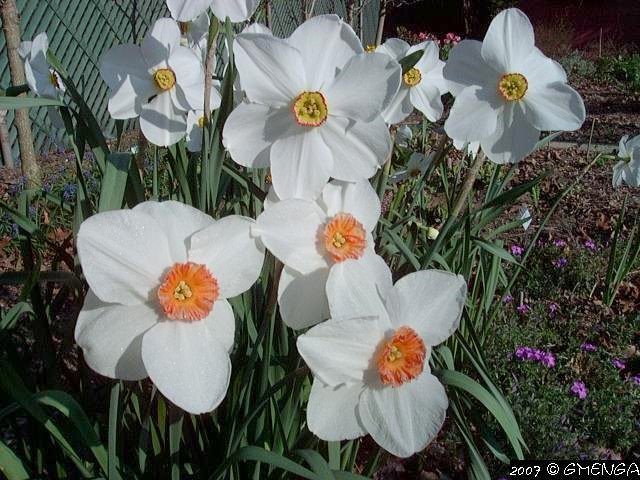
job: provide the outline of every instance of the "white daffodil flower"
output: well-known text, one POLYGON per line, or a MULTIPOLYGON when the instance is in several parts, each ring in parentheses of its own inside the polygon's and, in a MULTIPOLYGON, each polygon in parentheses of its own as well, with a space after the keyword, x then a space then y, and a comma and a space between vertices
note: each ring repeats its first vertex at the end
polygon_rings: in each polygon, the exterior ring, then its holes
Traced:
POLYGON ((235 61, 247 99, 230 114, 223 131, 223 142, 233 160, 244 166, 258 168, 270 166, 274 188, 279 198, 317 198, 329 178, 352 182, 371 177, 385 160, 392 147, 390 135, 380 113, 396 92, 400 82, 401 70, 396 62, 381 54, 365 54, 357 36, 351 27, 334 15, 321 15, 306 21, 286 40, 264 34, 248 33, 239 35, 234 43, 235 61))
POLYGON ((445 419, 448 402, 444 387, 430 371, 429 360, 433 348, 451 336, 458 326, 466 298, 466 283, 461 276, 438 270, 419 271, 405 276, 392 286, 391 273, 388 268, 377 276, 363 270, 356 262, 347 261, 332 270, 327 281, 327 293, 332 319, 314 327, 298 338, 297 345, 299 352, 313 373, 314 379, 307 408, 307 423, 310 430, 321 439, 329 441, 352 439, 368 434, 382 447, 396 456, 407 457, 423 449, 437 434, 445 419))
MULTIPOLYGON (((188 150, 192 152, 199 152, 202 148, 203 133, 206 122, 205 112, 201 109, 188 111, 187 120, 187 124, 186 145, 188 150)), ((210 111, 218 109, 221 103, 221 96, 218 90, 219 86, 219 82, 215 80, 211 90, 210 101, 210 111)))
POLYGON ((398 172, 391 176, 391 182, 394 183, 400 182, 409 179, 416 179, 424 175, 427 169, 432 162, 434 157, 434 153, 431 153, 427 156, 419 152, 413 152, 411 155, 407 164, 407 168, 398 172))
POLYGON ((585 118, 585 109, 581 96, 567 84, 567 77, 561 65, 546 57, 534 44, 534 30, 529 20, 523 12, 517 9, 508 9, 497 15, 491 23, 483 42, 472 40, 463 40, 451 50, 444 72, 444 77, 448 84, 448 88, 456 98, 445 125, 445 130, 451 138, 464 142, 480 141, 482 149, 489 159, 497 163, 517 162, 533 151, 542 131, 558 130, 571 131, 580 128, 585 118))
POLYGON ((200 59, 204 67, 206 61, 208 38, 208 34, 210 26, 210 22, 208 13, 204 12, 194 19, 189 21, 179 21, 178 24, 181 34, 181 45, 192 49, 200 59))
POLYGON ((635 187, 640 186, 640 134, 629 140, 629 135, 624 135, 619 142, 618 158, 622 159, 613 167, 613 174, 612 183, 614 188, 619 187, 623 182, 630 186, 635 187))
POLYGON ((453 139, 453 146, 458 150, 463 152, 465 156, 468 156, 475 159, 480 149, 480 142, 467 142, 453 139))
POLYGON ((407 118, 412 112, 415 106, 429 121, 434 122, 442 117, 443 109, 441 96, 448 92, 447 86, 443 76, 443 70, 445 63, 439 59, 439 49, 435 42, 428 41, 412 46, 403 40, 396 38, 392 38, 376 48, 376 52, 384 53, 397 61, 420 50, 425 51, 419 61, 409 70, 403 74, 400 88, 382 115, 386 122, 390 124, 396 124, 407 118))
POLYGON ((356 259, 368 271, 375 271, 386 267, 383 260, 374 252, 374 242, 371 234, 380 216, 380 202, 376 193, 367 180, 351 183, 334 180, 324 187, 321 198, 316 201, 301 199, 290 199, 279 201, 273 190, 265 205, 265 210, 257 219, 253 232, 274 255, 285 265, 279 283, 278 300, 283 321, 292 328, 299 329, 311 326, 329 317, 328 305, 325 293, 326 280, 332 268, 348 259, 356 259))
POLYGON ((402 125, 397 128, 395 141, 398 147, 407 148, 413 138, 413 133, 410 127, 406 125, 402 125))
POLYGON ((126 119, 140 116, 140 127, 142 132, 151 143, 161 146, 173 145, 186 135, 188 111, 200 108, 204 105, 204 72, 199 58, 190 48, 180 45, 181 33, 177 23, 173 19, 162 18, 157 20, 142 42, 141 46, 127 44, 115 46, 105 53, 101 60, 100 73, 110 89, 108 108, 113 119, 126 119))
POLYGON ((257 7, 259 0, 167 0, 167 5, 172 17, 179 21, 189 21, 194 19, 210 8, 218 19, 223 22, 228 16, 230 21, 236 23, 248 20, 253 14, 257 7))
MULTIPOLYGON (((40 97, 54 99, 60 99, 66 90, 63 82, 59 75, 49 64, 47 60, 47 53, 49 46, 48 36, 44 31, 35 37, 32 41, 27 41, 21 42, 18 52, 21 57, 24 61, 25 75, 26 82, 33 93, 40 97)), ((47 107, 49 117, 54 127, 59 128, 64 128, 64 123, 60 114, 56 107, 47 107)))
POLYGON ((77 248, 83 271, 90 288, 76 325, 75 340, 82 347, 86 362, 95 371, 108 377, 126 380, 139 380, 149 377, 166 398, 188 412, 196 414, 211 411, 218 406, 226 394, 231 370, 229 355, 234 343, 235 319, 227 299, 246 291, 258 278, 264 258, 264 248, 249 233, 254 220, 238 216, 229 216, 216 221, 199 210, 174 201, 160 203, 148 201, 130 210, 109 211, 95 215, 83 222, 78 233, 77 248))

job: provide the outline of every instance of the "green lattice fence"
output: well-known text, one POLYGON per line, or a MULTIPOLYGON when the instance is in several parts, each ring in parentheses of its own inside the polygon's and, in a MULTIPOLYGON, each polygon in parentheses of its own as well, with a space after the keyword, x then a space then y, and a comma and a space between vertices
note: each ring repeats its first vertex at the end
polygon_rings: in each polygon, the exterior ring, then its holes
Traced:
MULTIPOLYGON (((139 41, 157 18, 168 14, 164 0, 16 0, 21 17, 21 32, 23 40, 29 40, 42 31, 46 31, 50 41, 50 48, 61 61, 73 78, 108 135, 115 130, 106 108, 108 89, 99 76, 98 66, 101 55, 112 46, 121 43, 139 41)), ((304 0, 269 0, 271 28, 277 36, 288 36, 304 18, 304 0)), ((373 43, 377 29, 379 0, 357 0, 353 24, 365 44, 373 43)), ((30 109, 33 125, 36 150, 46 151, 61 142, 61 133, 52 127, 45 109, 30 109)), ((316 0, 314 13, 336 13, 346 18, 345 0, 316 0)), ((0 35, 0 89, 11 85, 4 35, 0 35)), ((10 111, 8 116, 9 130, 14 156, 18 156, 16 132, 12 125, 13 116, 10 111)), ((258 20, 265 22, 265 9, 262 4, 255 15, 258 20)))

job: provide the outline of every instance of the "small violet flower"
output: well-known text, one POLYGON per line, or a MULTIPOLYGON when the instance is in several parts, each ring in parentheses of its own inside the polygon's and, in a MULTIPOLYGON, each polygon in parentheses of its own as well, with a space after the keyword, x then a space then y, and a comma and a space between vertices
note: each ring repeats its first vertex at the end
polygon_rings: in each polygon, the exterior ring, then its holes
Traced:
POLYGON ((553 353, 525 346, 526 347, 518 347, 515 352, 515 357, 522 361, 533 361, 538 362, 542 364, 548 368, 553 368, 556 364, 556 359, 553 353))
POLYGON ((559 309, 559 305, 554 302, 552 302, 549 306, 550 316, 553 318, 555 318, 557 313, 559 309))
POLYGON ((568 264, 568 260, 564 258, 561 258, 553 261, 553 265, 557 268, 563 268, 568 264))
POLYGON ((530 312, 530 307, 527 305, 523 303, 520 303, 516 308, 516 309, 520 314, 524 315, 530 312))
POLYGON ((593 352, 597 351, 598 347, 594 344, 589 342, 583 342, 580 347, 582 351, 589 352, 593 352))
POLYGON ((557 247, 565 247, 567 242, 561 239, 557 239, 553 241, 553 245, 557 247))
POLYGON ((505 294, 502 299, 503 303, 508 304, 512 302, 513 301, 513 297, 509 294, 505 294))
POLYGON ((611 362, 616 368, 620 370, 624 370, 626 367, 626 363, 622 360, 618 358, 614 358, 611 362))
POLYGON ((512 255, 520 257, 524 252, 524 248, 518 245, 514 245, 510 247, 510 251, 512 255))
POLYGON ((584 244, 584 247, 592 251, 596 251, 597 249, 597 247, 595 243, 591 240, 587 240, 584 244))
POLYGON ((577 380, 572 385, 570 389, 570 391, 580 399, 583 399, 587 397, 588 391, 588 390, 585 384, 581 381, 577 380))

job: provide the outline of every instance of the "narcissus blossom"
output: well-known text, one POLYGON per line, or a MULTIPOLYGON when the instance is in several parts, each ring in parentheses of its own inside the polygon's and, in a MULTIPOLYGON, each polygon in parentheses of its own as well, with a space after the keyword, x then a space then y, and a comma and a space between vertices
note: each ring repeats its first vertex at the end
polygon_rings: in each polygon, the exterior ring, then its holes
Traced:
POLYGON ((556 62, 546 57, 534 44, 534 33, 532 25, 524 13, 517 9, 508 9, 497 15, 491 23, 483 42, 472 40, 463 40, 451 50, 444 72, 448 88, 456 98, 445 126, 446 133, 453 139, 469 142, 480 141, 482 149, 489 159, 497 163, 517 162, 533 151, 542 131, 558 130, 571 131, 580 128, 585 118, 584 104, 579 94, 566 84, 567 78, 563 68, 556 62))
POLYGON ((244 21, 249 19, 254 12, 260 0, 167 0, 167 5, 172 17, 179 21, 189 21, 194 19, 203 13, 210 7, 216 17, 223 22, 228 16, 230 21, 235 23, 244 21))
POLYGON ((434 157, 433 152, 426 156, 419 152, 413 152, 408 161, 406 169, 397 172, 390 178, 393 183, 411 179, 417 179, 424 175, 427 169, 432 162, 434 157))
POLYGON ((466 284, 461 276, 437 270, 421 271, 406 275, 393 286, 388 268, 376 276, 364 271, 356 261, 348 261, 331 271, 326 285, 332 319, 314 327, 298 338, 297 348, 314 375, 307 411, 307 422, 310 430, 323 440, 338 441, 370 434, 377 443, 394 455, 407 457, 422 449, 436 436, 445 419, 448 401, 444 388, 430 370, 429 359, 434 346, 446 340, 458 327, 466 296, 466 284))
POLYGON ((413 67, 403 74, 399 90, 383 113, 383 117, 387 123, 394 124, 399 123, 411 114, 415 106, 427 119, 433 122, 437 121, 442 115, 443 109, 441 98, 448 90, 442 73, 445 63, 439 59, 439 49, 435 42, 428 41, 412 46, 403 40, 396 38, 391 38, 377 48, 376 52, 383 53, 398 61, 409 55, 422 50, 424 54, 413 67))
POLYGON ((76 325, 75 340, 82 347, 87 364, 101 375, 124 380, 139 380, 149 377, 165 397, 186 411, 197 414, 214 410, 224 398, 229 382, 231 367, 229 355, 234 343, 235 319, 227 299, 246 291, 258 278, 264 258, 264 249, 250 234, 253 219, 231 215, 216 221, 196 209, 174 201, 161 202, 144 202, 129 210, 110 211, 94 215, 81 224, 77 239, 78 252, 83 271, 90 288, 76 325))
POLYGON ((331 269, 348 259, 353 259, 364 265, 365 270, 378 270, 387 268, 383 261, 374 251, 374 243, 371 233, 375 227, 380 214, 380 202, 376 193, 367 180, 351 183, 333 180, 323 188, 321 197, 316 201, 297 199, 278 200, 273 190, 263 212, 258 218, 253 231, 263 243, 284 265, 279 285, 278 300, 283 321, 293 329, 306 328, 328 318, 329 311, 324 288, 331 269))
POLYGON ((385 55, 375 53, 365 54, 357 36, 351 27, 334 15, 321 15, 305 21, 286 41, 267 34, 241 33, 234 43, 235 61, 248 102, 239 105, 229 116, 223 130, 223 143, 237 163, 254 169, 270 166, 274 188, 279 198, 317 198, 329 178, 352 182, 371 177, 385 160, 392 147, 390 135, 380 113, 397 90, 401 75, 399 65, 385 55))
POLYGON ((187 125, 187 112, 196 109, 202 109, 204 104, 204 71, 199 58, 196 53, 189 48, 181 45, 181 32, 177 23, 168 17, 157 20, 144 39, 141 46, 129 44, 114 46, 102 57, 100 68, 101 75, 110 88, 110 94, 108 106, 111 116, 115 119, 125 119, 140 116, 140 129, 151 143, 162 146, 172 145, 185 136, 187 125))
MULTIPOLYGON (((65 87, 63 82, 56 70, 51 67, 47 59, 47 53, 49 46, 48 36, 45 31, 35 37, 32 41, 24 41, 20 43, 19 54, 24 61, 25 75, 26 82, 33 93, 40 97, 54 99, 59 99, 65 93, 65 87)), ((64 128, 64 123, 60 114, 56 107, 48 107, 48 111, 49 117, 53 125, 58 128, 64 128)))
POLYGON ((640 135, 634 137, 630 140, 628 135, 624 135, 619 142, 618 158, 620 159, 613 168, 613 177, 612 181, 613 187, 619 187, 623 182, 630 186, 636 187, 640 186, 640 135))

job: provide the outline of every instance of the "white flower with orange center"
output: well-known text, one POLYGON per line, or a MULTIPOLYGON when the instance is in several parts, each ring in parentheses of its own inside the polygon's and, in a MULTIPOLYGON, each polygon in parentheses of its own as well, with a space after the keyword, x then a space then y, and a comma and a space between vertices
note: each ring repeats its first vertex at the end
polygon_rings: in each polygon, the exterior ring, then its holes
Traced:
POLYGON ((429 359, 434 346, 446 340, 458 327, 466 296, 466 283, 461 276, 438 270, 419 271, 405 276, 393 286, 389 269, 366 271, 358 262, 346 261, 340 270, 331 270, 326 287, 332 318, 312 328, 298 338, 297 348, 314 375, 307 411, 308 428, 321 439, 329 441, 352 439, 368 434, 381 446, 396 456, 407 457, 423 449, 437 434, 445 419, 448 401, 444 388, 430 370, 429 359))
POLYGON ((210 412, 218 406, 226 394, 231 370, 229 355, 234 343, 235 322, 233 312, 227 300, 247 290, 258 278, 264 258, 264 247, 249 234, 254 220, 238 216, 228 216, 217 221, 196 209, 174 201, 161 202, 145 202, 130 210, 109 211, 95 215, 83 222, 78 233, 77 246, 82 269, 90 288, 76 325, 75 339, 83 350, 86 363, 101 375, 124 380, 139 380, 149 377, 166 398, 190 413, 210 412))
POLYGON ((240 104, 229 116, 223 129, 223 142, 233 160, 244 166, 256 168, 270 167, 275 190, 280 199, 295 198, 316 199, 329 178, 353 182, 371 177, 384 162, 392 146, 390 135, 380 113, 396 92, 400 82, 401 70, 396 62, 381 54, 365 52, 354 30, 335 15, 321 15, 310 19, 297 28, 289 38, 281 39, 262 33, 241 33, 233 44, 236 64, 247 102, 240 104))
POLYGON ((579 129, 585 118, 585 108, 580 95, 567 84, 567 77, 561 65, 543 55, 534 43, 534 30, 527 16, 519 9, 508 9, 497 15, 491 23, 483 41, 463 40, 452 49, 443 73, 449 90, 456 98, 444 128, 450 137, 459 142, 479 142, 486 156, 496 163, 517 162, 533 151, 542 131, 560 130, 570 131, 579 129))
POLYGON ((380 202, 375 191, 366 179, 356 183, 334 181, 326 185, 317 201, 298 199, 279 200, 272 188, 265 206, 265 210, 258 218, 253 231, 263 243, 284 265, 279 283, 278 300, 282 319, 290 327, 296 329, 309 327, 329 317, 325 286, 330 270, 337 268, 346 260, 353 259, 372 271, 386 268, 384 262, 374 251, 372 233, 380 214, 380 202))
POLYGON ((448 92, 443 75, 444 62, 439 59, 439 49, 435 42, 428 41, 412 46, 403 40, 396 38, 389 39, 383 44, 377 47, 376 51, 385 54, 398 61, 414 53, 423 50, 423 55, 414 66, 403 74, 401 85, 393 99, 383 113, 383 117, 388 124, 395 124, 401 122, 413 112, 414 107, 420 111, 429 121, 434 122, 441 118, 443 111, 442 96, 448 92))
POLYGON ((248 20, 253 14, 260 0, 166 0, 167 6, 173 18, 180 21, 189 21, 201 16, 209 7, 218 19, 223 22, 228 16, 230 21, 236 23, 248 20))
POLYGON ((169 18, 162 18, 157 20, 142 42, 141 46, 129 44, 114 46, 101 57, 100 74, 110 88, 108 108, 113 119, 124 119, 140 117, 140 127, 142 132, 151 143, 161 146, 173 145, 185 136, 187 127, 187 112, 196 109, 202 109, 204 104, 204 71, 199 57, 192 49, 181 45, 181 31, 177 22, 169 18))

